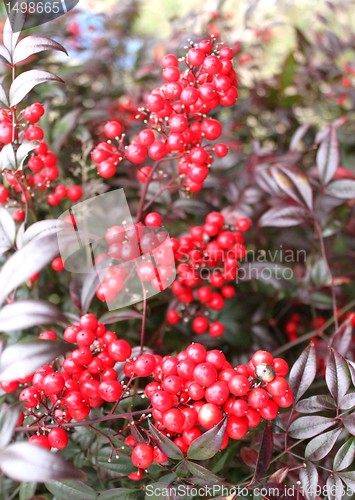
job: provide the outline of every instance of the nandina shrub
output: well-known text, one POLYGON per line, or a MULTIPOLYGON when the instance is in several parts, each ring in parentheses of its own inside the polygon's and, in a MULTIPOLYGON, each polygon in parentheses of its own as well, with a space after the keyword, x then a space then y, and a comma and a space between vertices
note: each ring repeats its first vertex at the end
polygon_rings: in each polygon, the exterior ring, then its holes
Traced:
MULTIPOLYGON (((1 215, 0 329, 4 340, 0 363, 1 396, 0 445, 1 491, 5 498, 18 498, 223 497, 230 495, 271 498, 347 498, 354 492, 354 394, 355 376, 353 330, 355 325, 353 272, 354 196, 353 150, 348 138, 354 121, 351 112, 354 43, 350 29, 330 32, 315 26, 312 34, 295 30, 297 44, 273 77, 262 76, 262 50, 273 37, 272 29, 256 29, 253 42, 234 37, 228 14, 214 14, 186 45, 177 20, 173 37, 153 52, 154 39, 143 45, 133 30, 139 6, 122 4, 115 15, 101 18, 106 37, 91 37, 82 28, 80 14, 72 12, 53 24, 57 41, 35 34, 22 33, 18 39, 5 24, 3 43, 4 76, 0 119, 1 215), (68 237, 77 229, 75 205, 123 186, 133 221, 112 223, 108 213, 99 253, 91 251, 92 264, 99 270, 100 277, 68 265, 66 253, 59 253, 57 234, 64 228, 68 237), (117 300, 129 293, 130 265, 141 255, 155 255, 135 265, 144 300, 114 311, 117 300), (81 58, 74 67, 65 61, 66 48, 72 47, 81 58), (170 232, 171 255, 162 244, 168 240, 163 226, 170 232), (141 45, 134 55, 129 47, 132 40, 141 45), (51 50, 62 56, 41 58, 51 50), (259 76, 250 84, 253 72, 259 76)), ((331 15, 326 11, 320 21, 326 26, 331 15)), ((331 6, 342 17, 344 7, 331 6)))

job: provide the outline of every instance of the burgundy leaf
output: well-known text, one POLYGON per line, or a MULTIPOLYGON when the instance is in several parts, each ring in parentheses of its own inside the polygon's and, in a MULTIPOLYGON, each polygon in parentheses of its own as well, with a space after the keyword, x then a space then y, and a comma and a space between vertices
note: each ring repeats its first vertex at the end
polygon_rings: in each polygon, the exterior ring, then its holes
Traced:
POLYGON ((33 341, 22 341, 16 344, 11 345, 5 348, 1 354, 0 359, 0 381, 10 381, 25 377, 33 372, 41 366, 52 361, 57 357, 64 354, 70 349, 70 345, 64 342, 44 340, 35 340, 33 341))
POLYGON ((349 488, 354 494, 355 492, 355 471, 350 471, 348 472, 343 472, 339 473, 339 476, 343 481, 349 488))
POLYGON ((13 435, 20 414, 23 408, 23 403, 18 402, 8 406, 3 405, 1 410, 0 417, 0 449, 7 445, 10 441, 13 435))
POLYGON ((304 393, 305 393, 312 383, 315 377, 317 369, 316 351, 313 343, 311 342, 308 346, 302 353, 294 364, 290 372, 289 379, 289 383, 293 393, 295 402, 297 402, 304 393))
POLYGON ((318 482, 318 474, 317 469, 314 464, 306 460, 304 468, 300 469, 300 473, 299 476, 303 490, 304 494, 308 500, 315 500, 317 496, 315 492, 317 488, 318 482))
POLYGON ((11 246, 13 245, 15 240, 16 234, 16 226, 13 218, 10 214, 5 208, 1 207, 0 208, 0 227, 2 231, 6 237, 11 246))
POLYGON ((327 194, 336 198, 348 200, 347 199, 355 199, 355 180, 349 179, 340 179, 332 182, 328 185, 326 190, 327 194))
POLYGON ((285 480, 288 476, 289 471, 289 467, 282 467, 282 468, 274 472, 269 478, 269 482, 272 482, 280 484, 284 483, 285 480))
POLYGON ((210 471, 204 467, 203 467, 199 464, 193 462, 187 461, 186 460, 186 465, 188 469, 194 476, 195 477, 202 479, 209 482, 219 482, 217 483, 223 482, 223 479, 214 474, 210 471))
POLYGON ((82 479, 86 477, 85 473, 63 459, 59 454, 55 454, 38 446, 29 443, 21 442, 17 442, 10 445, 0 452, 0 467, 5 475, 17 481, 23 481, 40 482, 52 480, 69 479, 82 479))
MULTIPOLYGON (((9 103, 7 95, 2 85, 0 83, 0 103, 2 106, 3 107, 8 107, 9 103)), ((1 45, 0 47, 1 49, 1 45)))
POLYGON ((343 356, 347 355, 352 339, 352 334, 353 326, 352 328, 350 317, 349 320, 343 322, 333 335, 331 336, 329 345, 336 351, 343 356))
POLYGON ((355 412, 342 418, 342 421, 344 425, 348 432, 354 436, 355 436, 355 412))
POLYGON ((320 416, 305 416, 295 419, 291 424, 289 428, 289 432, 290 436, 296 439, 304 439, 311 438, 319 434, 335 424, 336 420, 331 418, 320 416))
POLYGON ((326 367, 325 377, 328 388, 330 392, 334 399, 338 402, 341 400, 348 390, 350 386, 350 377, 349 370, 345 359, 331 347, 330 351, 330 355, 326 367))
POLYGON ((240 453, 242 459, 245 464, 249 467, 254 469, 255 468, 258 456, 257 452, 251 448, 245 446, 241 448, 240 453))
POLYGON ((87 273, 84 277, 82 284, 80 299, 82 312, 85 313, 87 312, 89 308, 93 298, 100 283, 99 277, 97 273, 87 273))
POLYGON ((23 236, 22 242, 22 246, 29 243, 31 241, 38 238, 58 233, 58 232, 66 227, 66 222, 55 219, 47 219, 45 220, 39 221, 35 223, 28 227, 23 236))
POLYGON ((312 461, 318 461, 320 460, 329 454, 336 442, 343 429, 339 428, 324 433, 312 439, 307 445, 305 451, 305 457, 312 461))
POLYGON ((328 500, 341 500, 344 498, 343 494, 344 486, 340 478, 335 474, 331 474, 328 478, 327 480, 326 487, 328 492, 327 496, 328 500))
POLYGON ((293 183, 294 186, 301 196, 306 206, 311 210, 313 206, 313 194, 312 189, 308 180, 306 176, 297 168, 292 165, 287 166, 280 165, 279 168, 293 183))
POLYGON ((21 74, 15 79, 11 85, 9 95, 10 101, 10 105, 14 106, 20 103, 23 99, 36 85, 47 82, 54 81, 64 83, 62 79, 55 75, 51 73, 41 70, 30 70, 21 74))
POLYGON ((317 155, 317 166, 320 178, 324 184, 328 184, 333 177, 337 168, 338 168, 340 162, 339 155, 339 149, 337 137, 335 128, 333 126, 329 126, 329 131, 326 137, 322 141, 318 150, 317 155))
POLYGON ((339 404, 339 408, 343 410, 349 410, 355 407, 354 401, 355 393, 353 392, 351 392, 347 394, 340 400, 339 404))
POLYGON ((257 460, 255 473, 254 477, 258 480, 264 477, 267 471, 272 457, 273 447, 273 433, 271 423, 267 423, 263 432, 263 435, 259 451, 257 460))
POLYGON ((6 65, 7 64, 11 64, 11 58, 10 54, 8 50, 4 45, 0 45, 0 57, 6 65))
POLYGON ((142 319, 142 314, 134 310, 126 309, 121 310, 123 311, 118 311, 108 312, 103 315, 99 318, 100 323, 102 323, 106 325, 108 324, 112 324, 117 322, 129 320, 134 319, 142 319))
POLYGON ((59 254, 57 238, 55 234, 49 234, 31 242, 12 255, 4 264, 0 272, 0 304, 7 297, 9 293, 31 277, 34 274, 38 272, 59 254))
POLYGON ((310 123, 306 123, 297 128, 297 129, 293 135, 290 142, 290 151, 296 151, 300 148, 298 148, 299 144, 308 130, 310 126, 310 123))
POLYGON ((351 438, 343 444, 338 451, 334 458, 333 465, 334 470, 339 471, 343 470, 349 467, 354 462, 355 458, 355 438, 351 438))
POLYGON ((273 178, 281 190, 282 191, 291 198, 299 205, 303 203, 302 202, 295 188, 294 184, 286 174, 278 169, 276 164, 276 166, 271 167, 270 171, 273 178))
POLYGON ((279 206, 272 208, 263 214, 259 221, 259 226, 262 227, 268 226, 275 227, 289 227, 293 226, 298 225, 304 222, 311 217, 307 209, 295 206, 283 205, 279 205, 279 206))
POLYGON ((211 429, 207 431, 192 442, 188 449, 187 456, 189 459, 198 460, 204 460, 212 458, 219 451, 222 444, 226 429, 227 423, 227 419, 225 418, 211 429))
POLYGON ((160 449, 170 458, 177 460, 182 460, 184 457, 181 451, 176 444, 154 427, 150 420, 148 424, 149 425, 149 429, 153 440, 160 449))
POLYGON ((335 410, 336 406, 334 400, 330 396, 326 395, 315 395, 300 401, 295 405, 295 411, 303 413, 315 413, 320 411, 331 410, 335 410))
POLYGON ((0 310, 0 331, 6 332, 9 331, 18 330, 44 324, 54 324, 61 323, 65 325, 69 323, 65 315, 54 305, 48 302, 37 300, 21 300, 5 306, 0 310))
POLYGON ((50 50, 54 50, 63 52, 68 55, 66 49, 59 43, 49 38, 42 36, 33 36, 31 35, 19 41, 19 42, 15 48, 13 55, 13 62, 15 65, 25 60, 32 55, 40 52, 50 50))
MULTIPOLYGON (((9 18, 7 18, 3 29, 3 43, 4 45, 11 57, 10 62, 12 61, 12 55, 20 35, 20 31, 14 33, 9 18)), ((19 20, 23 16, 18 16, 19 20)))

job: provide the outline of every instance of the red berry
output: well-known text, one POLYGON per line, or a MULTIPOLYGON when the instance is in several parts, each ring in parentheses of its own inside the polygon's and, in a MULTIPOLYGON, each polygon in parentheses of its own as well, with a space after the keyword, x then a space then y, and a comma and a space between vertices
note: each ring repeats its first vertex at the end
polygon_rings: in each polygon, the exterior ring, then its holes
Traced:
POLYGON ((110 402, 114 402, 119 400, 123 392, 121 383, 115 380, 110 380, 112 381, 105 381, 100 383, 98 387, 98 395, 105 401, 110 402))
POLYGON ((75 201, 79 201, 81 198, 83 193, 81 187, 77 185, 74 185, 69 188, 67 192, 67 196, 69 200, 75 202, 75 201))
POLYGON ((216 424, 222 420, 223 416, 218 406, 210 403, 205 403, 201 408, 198 413, 198 421, 201 426, 206 429, 210 429, 216 425, 216 424))
POLYGON ((122 125, 117 121, 110 121, 105 124, 104 128, 104 132, 106 136, 110 139, 113 139, 120 136, 122 132, 122 125))
POLYGON ((63 258, 58 257, 53 260, 51 264, 53 270, 57 272, 63 271, 64 269, 64 263, 62 259, 63 258))
POLYGON ((148 214, 147 214, 144 220, 145 225, 148 227, 160 227, 162 223, 162 218, 160 214, 156 212, 152 212, 148 214))
POLYGON ((142 443, 138 443, 134 448, 132 452, 132 463, 137 467, 144 469, 149 467, 152 463, 154 459, 154 454, 152 446, 142 443))
POLYGON ((67 447, 68 443, 68 435, 66 431, 62 428, 58 427, 51 429, 48 435, 48 441, 51 447, 54 448, 61 450, 67 447))
POLYGON ((6 187, 5 186, 0 184, 0 203, 3 204, 7 201, 9 197, 9 193, 6 187))
POLYGON ((50 448, 51 450, 51 445, 49 444, 49 440, 47 436, 43 435, 34 435, 30 437, 28 441, 29 443, 49 450, 50 448))
POLYGON ((26 139, 30 141, 39 141, 43 140, 44 136, 44 133, 42 128, 38 126, 34 125, 28 127, 25 133, 26 139))
POLYGON ((192 327, 193 331, 197 334, 202 334, 206 332, 208 328, 209 324, 208 319, 203 316, 198 316, 193 320, 192 327))

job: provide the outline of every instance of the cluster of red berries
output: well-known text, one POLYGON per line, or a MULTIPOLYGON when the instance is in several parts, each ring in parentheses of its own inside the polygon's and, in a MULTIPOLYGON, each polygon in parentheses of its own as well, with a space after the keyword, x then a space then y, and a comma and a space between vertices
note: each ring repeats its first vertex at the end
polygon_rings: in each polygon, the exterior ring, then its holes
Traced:
POLYGON ((107 252, 100 253, 95 260, 96 266, 107 259, 112 259, 112 264, 101 279, 101 283, 96 292, 97 297, 102 301, 113 302, 126 283, 126 278, 132 278, 132 261, 142 257, 134 268, 140 282, 146 287, 150 284, 154 290, 160 291, 166 289, 173 275, 175 268, 171 253, 171 247, 167 238, 167 233, 161 228, 162 218, 157 212, 151 212, 146 215, 143 223, 138 223, 131 226, 112 226, 106 231, 105 238, 107 245, 107 252))
MULTIPOLYGON (((64 449, 68 442, 66 431, 59 425, 75 420, 85 420, 89 415, 91 408, 98 408, 106 402, 114 402, 119 401, 124 391, 122 384, 117 380, 118 374, 114 367, 117 362, 123 362, 130 358, 132 350, 130 345, 125 339, 119 339, 115 333, 106 329, 93 314, 86 314, 80 318, 79 323, 66 328, 64 332, 64 340, 70 343, 76 344, 75 349, 60 362, 45 365, 36 370, 34 374, 20 380, 1 383, 1 388, 6 392, 15 392, 20 384, 26 384, 19 395, 19 400, 25 402, 25 414, 22 418, 28 426, 35 426, 46 431, 48 422, 59 424, 47 434, 32 436, 29 441, 48 448, 52 447, 64 449)), ((45 340, 56 340, 56 333, 49 330, 40 334, 39 338, 45 340)))
POLYGON ((173 245, 177 266, 178 279, 172 284, 172 290, 182 304, 180 310, 172 309, 167 313, 167 322, 173 325, 179 323, 183 315, 185 320, 193 316, 192 327, 195 334, 203 334, 207 332, 213 337, 221 336, 224 331, 224 325, 218 321, 210 322, 207 316, 210 311, 222 311, 226 299, 232 298, 235 294, 235 288, 228 283, 235 281, 237 276, 238 262, 247 254, 242 233, 248 230, 251 224, 249 219, 242 217, 237 219, 234 226, 226 226, 223 215, 218 212, 212 212, 207 215, 204 225, 191 227, 188 235, 183 235, 177 240, 173 240, 173 245))
MULTIPOLYGON (((117 121, 109 121, 104 128, 104 132, 109 141, 99 143, 91 153, 92 160, 98 165, 97 170, 99 175, 105 178, 112 177, 116 172, 116 167, 124 158, 137 165, 144 163, 147 158, 154 161, 160 161, 168 155, 177 155, 179 172, 183 178, 186 189, 193 193, 201 190, 213 161, 213 154, 218 157, 224 157, 229 150, 223 142, 212 145, 210 141, 216 141, 221 135, 223 125, 217 120, 206 115, 219 105, 230 106, 234 104, 237 98, 237 76, 232 64, 233 50, 212 38, 208 40, 203 40, 197 44, 192 43, 186 55, 179 60, 175 55, 169 54, 163 57, 161 61, 164 84, 150 92, 146 99, 146 106, 139 109, 138 119, 143 119, 146 126, 128 146, 123 146, 122 125, 117 121), (184 69, 179 69, 179 63, 184 64, 184 69), (117 139, 117 146, 112 143, 112 139, 117 139)), ((137 176, 140 182, 145 183, 152 170, 151 166, 144 166, 139 169, 137 176)))
MULTIPOLYGON (((47 144, 43 141, 44 137, 44 133, 42 128, 36 124, 44 114, 44 108, 42 104, 38 103, 34 103, 23 110, 19 117, 19 122, 13 128, 11 111, 0 108, 0 143, 4 144, 10 144, 13 140, 20 143, 23 139, 39 142, 27 162, 29 173, 22 169, 9 171, 5 173, 5 179, 10 187, 0 184, 0 203, 3 204, 7 202, 10 195, 9 188, 13 189, 17 193, 21 194, 21 201, 24 205, 29 197, 34 196, 33 189, 40 191, 44 191, 51 186, 51 183, 59 178, 59 171, 57 167, 57 159, 55 153, 49 150, 47 144), (21 127, 21 134, 18 133, 18 127, 21 127)), ((52 206, 59 205, 63 199, 67 197, 72 202, 78 201, 82 195, 82 191, 80 187, 75 185, 68 188, 63 185, 59 185, 55 188, 54 193, 48 195, 47 200, 48 204, 52 206)), ((14 213, 14 219, 19 222, 25 219, 25 211, 22 209, 17 209, 14 213)))
MULTIPOLYGON (((168 437, 185 453, 193 441, 220 422, 223 418, 227 416, 227 426, 221 449, 227 446, 229 438, 238 440, 243 438, 250 428, 258 427, 262 418, 269 421, 276 418, 279 408, 289 407, 293 401, 293 395, 285 377, 288 371, 288 364, 282 358, 274 358, 269 351, 256 351, 247 365, 241 364, 233 368, 221 350, 206 350, 204 346, 198 343, 192 343, 187 349, 174 356, 163 357, 146 353, 133 360, 129 360, 123 370, 128 377, 153 375, 155 381, 148 383, 145 388, 145 394, 150 400, 156 428, 168 437)), ((148 468, 154 460, 159 463, 168 459, 165 455, 157 452, 149 442, 136 444, 130 436, 126 443, 133 446, 132 459, 133 464, 140 469, 148 468)), ((143 471, 137 476, 133 475, 132 479, 141 479, 143 471)))

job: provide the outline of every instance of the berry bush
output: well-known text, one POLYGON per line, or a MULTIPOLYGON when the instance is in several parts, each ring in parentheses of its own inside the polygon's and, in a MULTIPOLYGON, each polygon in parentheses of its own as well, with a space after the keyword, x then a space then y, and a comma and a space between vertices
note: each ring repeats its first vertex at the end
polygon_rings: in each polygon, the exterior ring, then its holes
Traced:
POLYGON ((153 36, 141 38, 135 24, 142 8, 138 2, 122 2, 107 14, 88 17, 78 9, 35 29, 14 34, 8 21, 2 23, 0 110, 0 338, 0 498, 5 500, 189 498, 343 499, 355 495, 355 360, 354 240, 355 232, 354 109, 355 41, 348 6, 329 2, 313 20, 310 32, 291 26, 294 44, 271 75, 265 71, 270 46, 278 41, 277 25, 257 26, 252 5, 245 13, 245 30, 235 30, 233 15, 221 4, 220 11, 172 20, 171 31, 162 44, 153 36), (59 235, 80 240, 76 210, 90 200, 117 192, 123 187, 132 220, 112 220, 108 213, 98 252, 90 242, 92 272, 82 272, 78 264, 69 263, 59 235), (135 299, 129 283, 135 272, 141 289, 135 299), (195 26, 187 39, 186 26, 195 26))

